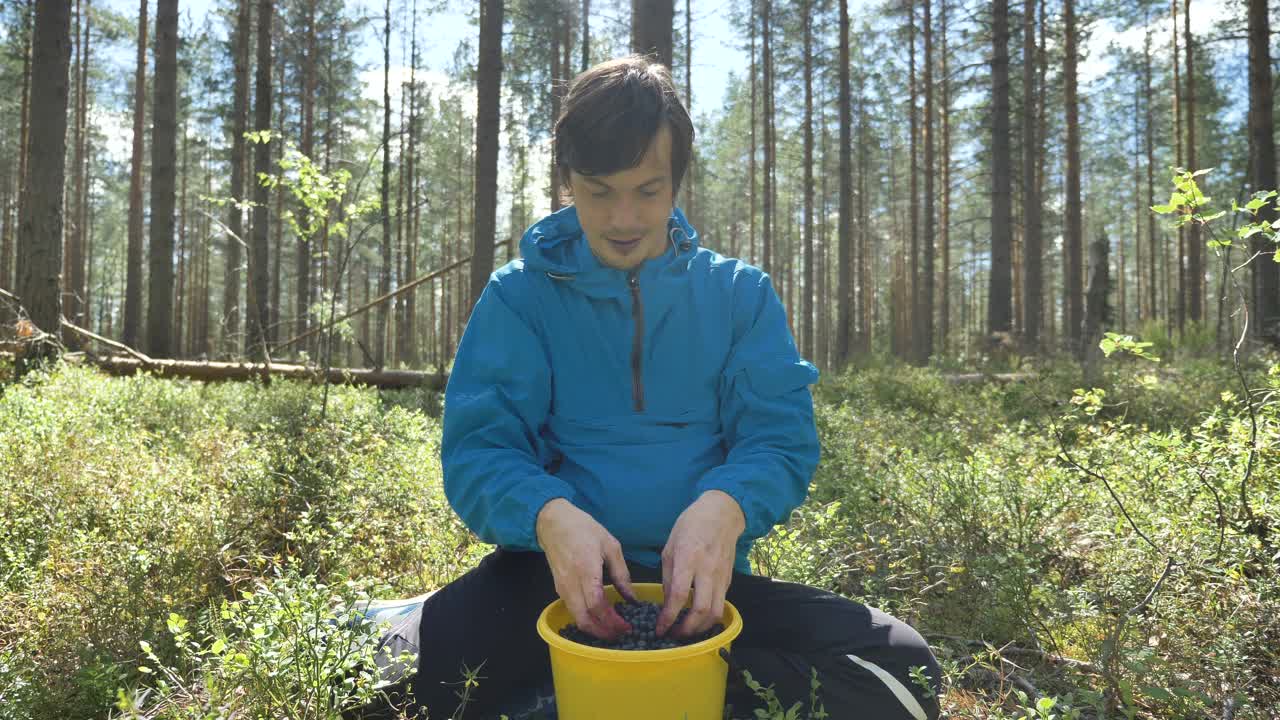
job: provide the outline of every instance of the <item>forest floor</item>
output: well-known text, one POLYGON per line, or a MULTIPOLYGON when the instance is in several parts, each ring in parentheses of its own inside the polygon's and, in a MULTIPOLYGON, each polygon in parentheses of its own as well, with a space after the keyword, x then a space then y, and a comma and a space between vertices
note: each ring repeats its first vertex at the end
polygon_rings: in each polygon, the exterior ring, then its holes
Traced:
MULTIPOLYGON (((1255 411, 1229 365, 1217 359, 1175 361, 1172 373, 1162 363, 1109 359, 1100 390, 1081 391, 1078 369, 1065 362, 1021 368, 1033 377, 1025 382, 955 384, 936 371, 878 363, 823 380, 814 390, 824 454, 806 503, 756 547, 752 560, 757 573, 827 588, 895 615, 922 631, 944 664, 944 716, 952 718, 1274 718, 1280 705, 1280 579, 1274 526, 1280 518, 1280 416, 1272 401, 1280 370, 1260 360, 1246 368, 1255 411)), ((92 368, 63 366, 16 381, 0 367, 0 719, 288 717, 334 720, 371 696, 372 635, 342 621, 363 598, 415 596, 460 576, 489 550, 461 525, 442 495, 438 457, 440 396, 432 391, 330 387, 326 408, 320 387, 299 381, 220 383, 104 376, 92 368)), ((817 717, 806 701, 795 718, 817 717)))

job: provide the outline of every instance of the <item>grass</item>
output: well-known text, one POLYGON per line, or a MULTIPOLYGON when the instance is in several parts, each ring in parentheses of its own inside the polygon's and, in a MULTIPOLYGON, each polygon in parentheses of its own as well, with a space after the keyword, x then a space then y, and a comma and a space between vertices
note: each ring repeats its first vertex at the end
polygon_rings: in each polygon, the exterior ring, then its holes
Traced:
MULTIPOLYGON (((881 365, 825 380, 815 391, 824 455, 807 503, 756 548, 756 571, 830 589, 899 616, 924 632, 945 666, 944 714, 951 718, 1096 717, 1101 711, 1141 718, 1220 716, 1229 701, 1238 719, 1261 718, 1280 703, 1280 592, 1273 539, 1246 520, 1278 518, 1276 409, 1262 406, 1257 465, 1242 487, 1251 423, 1227 369, 1212 361, 1188 361, 1171 368, 1112 362, 1102 393, 1075 393, 1075 371, 1053 364, 1028 384, 952 386, 936 371, 881 365), (1171 570, 1151 593, 1169 557, 1171 570)), ((0 388, 0 720, 279 715, 334 719, 370 692, 366 639, 377 631, 337 621, 363 596, 408 596, 442 585, 469 569, 488 549, 460 526, 440 490, 438 396, 331 387, 328 412, 321 418, 319 388, 292 382, 205 384, 144 378, 106 378, 88 369, 62 366, 0 388)), ((758 718, 821 718, 821 677, 795 714, 762 694, 758 718)), ((1276 377, 1260 365, 1250 375, 1262 389, 1275 389, 1276 377)))

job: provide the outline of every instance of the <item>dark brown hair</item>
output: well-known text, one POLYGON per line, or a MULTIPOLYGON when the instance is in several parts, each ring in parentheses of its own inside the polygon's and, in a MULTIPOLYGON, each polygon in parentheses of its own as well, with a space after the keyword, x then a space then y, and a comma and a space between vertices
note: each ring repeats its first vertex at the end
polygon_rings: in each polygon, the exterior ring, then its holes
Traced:
POLYGON ((555 160, 561 186, 568 188, 570 170, 588 176, 610 174, 638 166, 646 150, 664 122, 670 127, 672 142, 671 164, 673 197, 678 191, 691 156, 694 130, 689 114, 678 97, 668 68, 643 56, 631 55, 598 64, 578 75, 570 85, 554 128, 555 160))

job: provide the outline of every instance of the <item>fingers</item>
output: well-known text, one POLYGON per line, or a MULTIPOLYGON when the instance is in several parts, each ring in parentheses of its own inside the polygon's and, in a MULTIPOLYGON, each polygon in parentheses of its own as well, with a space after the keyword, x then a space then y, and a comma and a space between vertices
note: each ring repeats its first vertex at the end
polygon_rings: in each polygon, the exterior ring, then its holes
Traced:
POLYGON ((615 587, 623 598, 633 604, 638 602, 631 584, 631 580, 628 567, 622 554, 622 547, 614 538, 611 543, 606 545, 605 560, 611 578, 615 587))
POLYGON ((719 583, 707 575, 703 575, 693 581, 693 602, 683 621, 673 631, 677 637, 686 637, 704 632, 723 616, 725 588, 721 588, 719 583))
POLYGON ((656 631, 659 636, 663 636, 672 625, 688 599, 693 578, 691 570, 688 563, 677 562, 673 559, 671 563, 671 572, 667 571, 668 563, 664 556, 664 601, 662 609, 657 620, 656 631))
POLYGON ((602 639, 613 639, 631 629, 629 624, 620 616, 604 592, 598 570, 593 576, 589 576, 582 587, 583 594, 586 599, 586 612, 590 616, 593 629, 582 628, 602 639))

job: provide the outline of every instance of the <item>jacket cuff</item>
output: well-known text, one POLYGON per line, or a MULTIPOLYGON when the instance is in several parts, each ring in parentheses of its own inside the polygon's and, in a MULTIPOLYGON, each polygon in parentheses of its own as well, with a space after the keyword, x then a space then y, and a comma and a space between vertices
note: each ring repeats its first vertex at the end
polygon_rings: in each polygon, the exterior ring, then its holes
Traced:
POLYGON ((536 527, 537 517, 546 504, 557 498, 563 498, 578 506, 577 495, 569 484, 553 476, 545 476, 546 482, 539 483, 527 493, 521 493, 520 502, 528 509, 518 530, 522 535, 520 541, 523 547, 540 551, 544 550, 537 540, 536 527))
POLYGON ((768 532, 767 528, 762 532, 757 532, 760 521, 758 512, 753 512, 753 499, 740 482, 736 481, 723 466, 710 470, 695 486, 694 501, 708 490, 719 490, 730 496, 738 505, 743 514, 744 520, 744 530, 741 536, 754 539, 762 536, 768 532))

